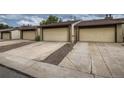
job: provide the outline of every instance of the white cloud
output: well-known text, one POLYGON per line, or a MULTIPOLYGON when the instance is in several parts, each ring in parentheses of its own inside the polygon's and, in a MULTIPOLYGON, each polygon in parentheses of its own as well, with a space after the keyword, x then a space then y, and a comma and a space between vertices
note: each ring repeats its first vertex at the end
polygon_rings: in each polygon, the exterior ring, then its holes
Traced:
POLYGON ((36 25, 36 24, 30 21, 24 20, 20 20, 22 21, 18 21, 17 23, 19 26, 24 25, 28 25, 28 24, 32 25, 36 25))
POLYGON ((4 15, 0 15, 0 18, 6 19, 7 21, 7 19, 10 20, 10 19, 15 20, 21 19, 25 16, 24 15, 18 14, 6 14, 4 15))
POLYGON ((39 23, 43 20, 45 19, 37 16, 25 16, 25 19, 30 21, 34 23, 35 25, 39 25, 39 23))
POLYGON ((117 14, 112 16, 115 18, 124 18, 124 15, 122 14, 117 15, 119 14, 117 14))
POLYGON ((0 21, 0 24, 8 25, 6 22, 0 21))
POLYGON ((62 21, 64 22, 69 21, 74 21, 74 19, 68 18, 64 18, 62 21))
POLYGON ((0 15, 0 19, 1 18, 5 19, 7 17, 3 15, 0 15))
POLYGON ((24 25, 22 24, 29 25, 27 24, 34 25, 39 25, 39 24, 43 19, 44 21, 44 19, 37 16, 25 16, 24 15, 23 20, 18 21, 17 24, 20 25, 24 25))
MULTIPOLYGON (((48 14, 43 15, 41 14, 0 14, 0 22, 7 24, 8 23, 10 25, 14 25, 14 26, 26 24, 37 25, 39 25, 40 22, 45 19, 50 15, 48 14)), ((102 17, 102 20, 105 16, 105 14, 58 14, 60 15, 56 14, 54 15, 57 16, 63 20, 64 21, 66 21, 71 20, 71 16, 75 16, 77 19, 88 20, 97 19, 101 19, 102 17)), ((124 18, 124 14, 113 14, 113 17, 116 18, 124 18)))

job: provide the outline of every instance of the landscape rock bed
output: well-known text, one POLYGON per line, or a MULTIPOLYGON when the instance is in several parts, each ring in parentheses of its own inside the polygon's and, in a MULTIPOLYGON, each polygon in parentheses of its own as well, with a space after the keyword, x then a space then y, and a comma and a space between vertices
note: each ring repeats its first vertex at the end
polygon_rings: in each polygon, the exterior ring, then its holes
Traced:
POLYGON ((34 42, 21 42, 23 43, 19 43, 10 45, 0 46, 0 52, 3 52, 13 49, 26 45, 33 43, 34 42))
POLYGON ((59 49, 47 57, 46 59, 40 61, 51 64, 58 65, 69 52, 73 49, 73 45, 71 44, 66 44, 59 49))

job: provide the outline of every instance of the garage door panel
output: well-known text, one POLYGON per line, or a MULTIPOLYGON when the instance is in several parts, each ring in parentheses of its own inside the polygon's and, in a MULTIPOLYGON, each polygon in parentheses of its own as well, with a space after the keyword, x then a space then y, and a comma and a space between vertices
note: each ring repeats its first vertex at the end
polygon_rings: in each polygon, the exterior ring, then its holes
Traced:
POLYGON ((35 35, 36 37, 35 31, 23 31, 23 39, 31 40, 35 40, 35 35))
POLYGON ((43 40, 46 41, 68 41, 68 28, 51 28, 47 29, 43 29, 43 40))
POLYGON ((6 40, 9 40, 10 38, 10 33, 3 33, 2 35, 4 36, 2 38, 6 40))
POLYGON ((115 42, 115 28, 113 27, 109 27, 105 28, 90 28, 80 29, 79 34, 80 35, 79 38, 80 41, 84 41, 97 42, 115 42))

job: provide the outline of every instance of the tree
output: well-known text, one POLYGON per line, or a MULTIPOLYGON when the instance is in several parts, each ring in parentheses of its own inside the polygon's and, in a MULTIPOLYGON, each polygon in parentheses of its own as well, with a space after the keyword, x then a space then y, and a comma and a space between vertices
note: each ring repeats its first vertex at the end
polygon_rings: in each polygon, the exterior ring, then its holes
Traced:
POLYGON ((72 15, 73 16, 70 16, 68 21, 76 21, 77 19, 77 17, 72 15))
POLYGON ((0 23, 0 29, 3 29, 10 28, 10 26, 0 23))
POLYGON ((59 18, 56 16, 50 15, 47 19, 42 21, 40 24, 45 24, 58 23, 59 22, 59 18))
POLYGON ((42 24, 46 24, 46 20, 44 20, 40 23, 42 24))
POLYGON ((60 17, 59 22, 62 22, 62 19, 60 17))
POLYGON ((77 19, 76 15, 75 17, 74 15, 73 20, 76 21, 77 19))

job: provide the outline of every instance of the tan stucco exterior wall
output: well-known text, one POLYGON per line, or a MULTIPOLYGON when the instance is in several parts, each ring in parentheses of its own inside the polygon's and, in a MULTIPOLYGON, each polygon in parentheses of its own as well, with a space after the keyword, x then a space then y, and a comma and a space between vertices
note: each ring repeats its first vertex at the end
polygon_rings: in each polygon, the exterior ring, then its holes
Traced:
POLYGON ((14 39, 20 39, 20 30, 13 30, 15 31, 11 31, 11 38, 14 39))
POLYGON ((37 32, 36 37, 39 36, 41 41, 41 36, 40 38, 41 34, 41 29, 39 28, 37 28, 36 34, 37 32))
POLYGON ((122 24, 122 32, 123 30, 122 34, 123 38, 123 43, 124 41, 124 24, 122 24))
POLYGON ((0 33, 0 40, 1 38, 1 31, 0 33))
POLYGON ((76 41, 76 36, 77 38, 76 33, 77 27, 75 27, 76 25, 82 21, 83 20, 81 20, 76 22, 72 24, 71 23, 70 30, 70 39, 72 43, 75 43, 76 41))
POLYGON ((40 28, 37 28, 37 35, 40 36, 40 28))
POLYGON ((78 27, 75 27, 74 32, 74 42, 75 44, 78 40, 78 27))
POLYGON ((118 24, 116 30, 117 28, 117 42, 119 43, 123 42, 123 28, 122 24, 118 24))
POLYGON ((40 28, 40 39, 42 42, 42 28, 40 28))

